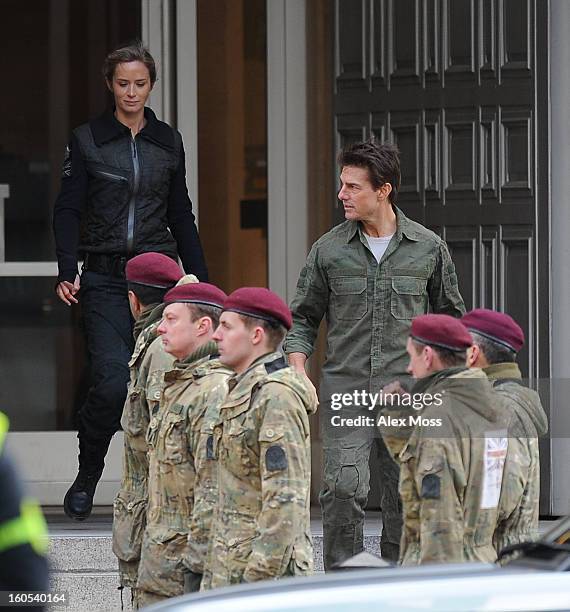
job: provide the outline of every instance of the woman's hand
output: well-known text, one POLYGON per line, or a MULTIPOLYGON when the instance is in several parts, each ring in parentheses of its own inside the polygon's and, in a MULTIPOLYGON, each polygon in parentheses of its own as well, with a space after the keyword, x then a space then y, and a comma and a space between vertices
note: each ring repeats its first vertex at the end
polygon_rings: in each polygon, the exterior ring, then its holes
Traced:
POLYGON ((62 301, 68 305, 70 305, 73 303, 78 303, 78 299, 74 296, 80 291, 80 278, 77 274, 74 283, 67 281, 63 281, 59 283, 56 287, 56 292, 58 296, 62 301))

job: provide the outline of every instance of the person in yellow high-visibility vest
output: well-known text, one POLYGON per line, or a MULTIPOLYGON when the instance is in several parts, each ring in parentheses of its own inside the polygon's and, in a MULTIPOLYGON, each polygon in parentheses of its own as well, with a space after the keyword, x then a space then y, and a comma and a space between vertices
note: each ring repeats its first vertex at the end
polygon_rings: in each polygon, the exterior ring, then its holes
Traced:
MULTIPOLYGON (((20 481, 13 465, 3 448, 9 424, 8 418, 0 411, 0 591, 20 592, 25 591, 48 591, 49 585, 48 566, 46 554, 48 544, 46 523, 41 510, 36 502, 28 498, 24 497, 20 481)), ((26 608, 32 610, 44 610, 42 606, 26 608)))

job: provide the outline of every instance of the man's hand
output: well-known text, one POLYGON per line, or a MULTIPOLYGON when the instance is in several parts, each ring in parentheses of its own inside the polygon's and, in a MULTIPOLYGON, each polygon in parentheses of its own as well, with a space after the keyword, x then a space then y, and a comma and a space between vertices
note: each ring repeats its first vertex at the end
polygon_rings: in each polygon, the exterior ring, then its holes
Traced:
POLYGON ((301 374, 306 376, 305 365, 307 360, 307 356, 303 353, 297 352, 292 352, 287 355, 290 366, 296 371, 301 374))
POLYGON ((310 379, 307 374, 305 368, 307 357, 304 353, 297 352, 295 353, 291 353, 287 355, 288 357, 289 365, 298 373, 304 376, 306 384, 314 398, 317 404, 319 403, 318 395, 315 387, 310 379))
POLYGON ((78 299, 74 296, 80 291, 80 278, 77 274, 74 283, 67 281, 63 281, 59 283, 56 287, 56 292, 58 296, 62 301, 68 305, 70 305, 73 303, 78 303, 78 299))
POLYGON ((381 405, 388 406, 392 406, 393 402, 391 397, 396 395, 400 396, 409 395, 408 390, 404 388, 398 380, 396 380, 382 387, 382 400, 381 405))

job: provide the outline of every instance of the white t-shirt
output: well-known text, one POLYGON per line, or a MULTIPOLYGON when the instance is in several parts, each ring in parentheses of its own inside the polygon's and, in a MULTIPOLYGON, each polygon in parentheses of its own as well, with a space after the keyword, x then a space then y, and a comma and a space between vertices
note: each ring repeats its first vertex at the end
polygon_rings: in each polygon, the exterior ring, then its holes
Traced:
POLYGON ((393 235, 378 237, 374 237, 364 234, 371 250, 377 262, 379 263, 387 248, 393 236, 393 235))

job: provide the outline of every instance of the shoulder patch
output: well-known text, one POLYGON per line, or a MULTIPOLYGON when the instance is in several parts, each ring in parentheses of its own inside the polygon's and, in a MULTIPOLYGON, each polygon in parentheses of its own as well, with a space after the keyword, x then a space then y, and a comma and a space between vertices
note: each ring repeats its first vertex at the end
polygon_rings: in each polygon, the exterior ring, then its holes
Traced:
POLYGON ((423 477, 422 481, 421 494, 421 498, 426 499, 440 499, 440 488, 441 482, 439 477, 435 474, 428 474, 423 477))
POLYGON ((288 463, 287 456, 285 451, 282 446, 278 445, 272 445, 267 449, 265 457, 266 469, 269 471, 281 471, 287 469, 288 463))
POLYGON ((62 178, 70 178, 72 175, 71 149, 71 142, 66 147, 64 155, 63 163, 62 168, 62 178))
POLYGON ((185 411, 185 407, 184 405, 179 403, 175 403, 174 405, 170 406, 169 411, 176 414, 181 414, 185 411))
POLYGON ((266 363, 265 367, 267 374, 270 374, 285 368, 289 366, 288 365, 284 357, 282 356, 273 361, 266 363))
POLYGON ((207 459, 213 459, 215 458, 214 453, 214 441, 213 436, 214 435, 210 434, 207 439, 206 446, 206 453, 207 459))

